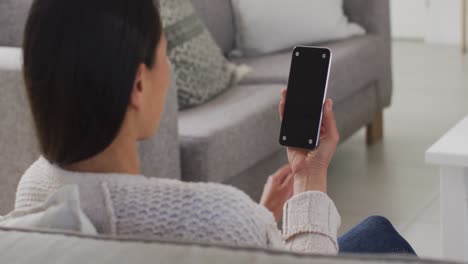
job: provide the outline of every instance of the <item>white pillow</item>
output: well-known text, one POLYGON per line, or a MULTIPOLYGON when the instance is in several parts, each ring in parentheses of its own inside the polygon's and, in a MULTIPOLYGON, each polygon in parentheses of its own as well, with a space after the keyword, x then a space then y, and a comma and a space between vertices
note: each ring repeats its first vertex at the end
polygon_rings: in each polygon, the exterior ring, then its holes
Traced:
POLYGON ((343 9, 343 0, 232 0, 232 4, 235 16, 236 28, 236 50, 230 55, 237 56, 252 56, 264 54, 290 48, 296 45, 304 45, 347 38, 354 35, 361 35, 365 34, 365 30, 357 24, 349 23, 348 19, 345 15, 343 9))
POLYGON ((78 232, 84 234, 93 235, 97 235, 97 231, 91 222, 81 209, 78 188, 75 184, 63 187, 49 197, 45 203, 41 205, 26 211, 15 211, 4 217, 0 217, 0 226, 33 229, 57 230, 78 232))
POLYGON ((20 48, 10 47, 6 47, 0 46, 0 69, 3 70, 17 70, 21 69, 22 61, 22 49, 20 48))

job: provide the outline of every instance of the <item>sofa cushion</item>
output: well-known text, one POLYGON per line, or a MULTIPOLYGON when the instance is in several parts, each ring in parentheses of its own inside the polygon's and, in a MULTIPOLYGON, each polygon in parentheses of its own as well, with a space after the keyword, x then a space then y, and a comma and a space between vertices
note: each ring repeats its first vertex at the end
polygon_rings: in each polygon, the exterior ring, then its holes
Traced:
POLYGON ((18 47, 22 45, 22 42, 24 27, 28 13, 32 0, 2 0, 0 3, 0 46, 7 46, 18 47))
MULTIPOLYGON (((383 39, 378 36, 367 36, 352 38, 345 41, 335 42, 322 44, 321 46, 329 47, 333 53, 333 59, 331 67, 331 73, 328 91, 328 95, 337 102, 341 101, 352 95, 370 83, 375 82, 379 80, 382 66, 378 60, 380 48, 383 44, 383 39)), ((265 56, 235 59, 233 60, 238 63, 244 63, 251 67, 251 72, 246 75, 240 84, 276 83, 285 86, 288 81, 291 58, 291 51, 288 51, 265 56)))
POLYGON ((235 31, 233 13, 231 4, 231 0, 192 0, 195 9, 213 36, 216 41, 223 51, 226 54, 232 50, 234 46, 235 31))
POLYGON ((192 181, 210 181, 221 182, 247 169, 263 159, 281 149, 278 142, 280 123, 278 115, 278 105, 281 98, 281 90, 284 85, 251 85, 249 86, 238 86, 233 88, 211 101, 199 107, 180 112, 179 117, 179 135, 181 147, 182 179, 192 181))

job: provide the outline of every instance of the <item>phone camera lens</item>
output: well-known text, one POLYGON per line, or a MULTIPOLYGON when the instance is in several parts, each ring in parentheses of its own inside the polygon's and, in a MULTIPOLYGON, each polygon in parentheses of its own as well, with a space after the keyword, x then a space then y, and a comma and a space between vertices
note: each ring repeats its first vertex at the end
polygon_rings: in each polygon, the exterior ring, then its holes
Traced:
POLYGON ((324 53, 322 56, 323 59, 326 59, 327 57, 328 56, 324 53))
POLYGON ((301 54, 299 52, 296 52, 296 57, 297 57, 301 54))

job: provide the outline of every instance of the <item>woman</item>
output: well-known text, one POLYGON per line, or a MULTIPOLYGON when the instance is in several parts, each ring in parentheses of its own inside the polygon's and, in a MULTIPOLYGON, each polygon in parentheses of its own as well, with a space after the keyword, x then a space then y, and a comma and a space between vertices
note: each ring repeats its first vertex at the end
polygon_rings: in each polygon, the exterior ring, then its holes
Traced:
MULTIPOLYGON (((160 122, 169 85, 170 72, 166 54, 166 44, 158 11, 151 0, 35 0, 29 15, 24 38, 24 78, 43 157, 33 164, 23 176, 18 187, 15 210, 26 210, 42 203, 62 186, 72 184, 79 186, 81 203, 84 211, 100 233, 115 235, 129 235, 190 241, 279 248, 312 253, 335 254, 339 248, 350 251, 387 252, 389 248, 398 252, 412 252, 411 248, 383 218, 371 218, 340 240, 342 245, 338 244, 337 233, 340 223, 340 217, 333 203, 327 195, 327 169, 339 140, 331 100, 326 100, 322 130, 321 145, 313 152, 295 149, 287 149, 289 163, 270 178, 265 187, 261 205, 255 203, 246 195, 235 188, 213 183, 185 183, 174 180, 147 178, 141 175, 136 141, 152 137, 160 122), (363 245, 359 240, 370 242, 376 230, 382 233, 379 248, 357 249, 363 245), (283 217, 283 234, 277 228, 277 221, 283 217)), ((282 116, 285 99, 284 90, 279 110, 282 116)))

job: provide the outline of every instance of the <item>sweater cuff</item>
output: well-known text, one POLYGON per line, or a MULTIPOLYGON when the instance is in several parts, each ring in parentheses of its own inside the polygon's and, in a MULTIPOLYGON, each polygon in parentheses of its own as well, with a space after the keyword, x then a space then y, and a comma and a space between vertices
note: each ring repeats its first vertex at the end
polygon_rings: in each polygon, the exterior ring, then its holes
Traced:
POLYGON ((341 224, 340 216, 332 200, 324 193, 316 191, 309 191, 295 196, 288 200, 284 207, 283 222, 283 237, 286 241, 296 235, 304 233, 314 233, 327 236, 336 243, 338 229, 341 224))

